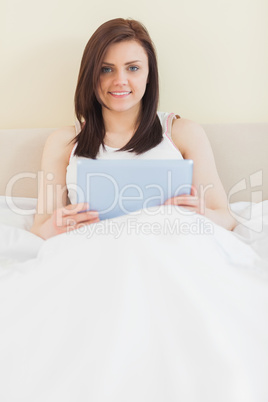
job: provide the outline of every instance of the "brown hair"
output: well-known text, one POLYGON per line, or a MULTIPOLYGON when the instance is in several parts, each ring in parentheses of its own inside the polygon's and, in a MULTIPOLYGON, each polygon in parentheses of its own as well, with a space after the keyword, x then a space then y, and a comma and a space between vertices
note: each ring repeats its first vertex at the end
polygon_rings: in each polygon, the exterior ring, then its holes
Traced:
POLYGON ((139 124, 133 136, 130 140, 120 151, 128 151, 140 154, 158 145, 162 140, 162 129, 161 124, 157 115, 157 109, 159 97, 159 86, 157 61, 153 43, 146 29, 140 22, 130 19, 117 18, 106 22, 100 26, 90 38, 85 48, 81 63, 75 95, 75 112, 78 120, 83 128, 74 140, 78 144, 74 153, 78 156, 83 156, 95 159, 98 153, 100 146, 104 144, 105 129, 102 114, 102 104, 97 94, 98 84, 104 55, 109 45, 123 41, 130 40, 135 40, 142 45, 147 54, 149 67, 148 83, 142 101, 141 116, 139 116, 139 124))

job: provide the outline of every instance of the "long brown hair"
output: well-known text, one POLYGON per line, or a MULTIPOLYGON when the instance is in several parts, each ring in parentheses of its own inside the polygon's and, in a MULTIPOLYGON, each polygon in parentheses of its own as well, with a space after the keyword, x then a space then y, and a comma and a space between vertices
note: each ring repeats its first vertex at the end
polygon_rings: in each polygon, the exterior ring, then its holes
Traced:
POLYGON ((105 128, 102 113, 102 104, 97 94, 98 84, 104 55, 109 45, 123 41, 130 40, 135 40, 142 45, 148 56, 149 71, 148 81, 142 101, 141 116, 139 116, 139 124, 131 140, 119 150, 133 152, 140 154, 145 152, 159 144, 162 140, 162 129, 161 124, 157 115, 157 109, 159 98, 159 86, 157 61, 153 43, 145 27, 138 20, 118 18, 106 22, 100 26, 90 38, 85 48, 81 63, 75 95, 75 112, 78 120, 82 127, 81 131, 74 140, 78 144, 74 153, 78 156, 82 156, 95 159, 99 151, 100 145, 104 145, 105 128))

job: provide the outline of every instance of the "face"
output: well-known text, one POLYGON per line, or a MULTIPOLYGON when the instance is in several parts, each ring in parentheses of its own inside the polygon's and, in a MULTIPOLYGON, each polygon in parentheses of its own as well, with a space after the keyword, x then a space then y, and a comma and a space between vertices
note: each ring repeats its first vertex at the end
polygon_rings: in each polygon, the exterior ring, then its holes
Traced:
POLYGON ((148 59, 145 49, 137 42, 132 40, 130 41, 124 41, 110 45, 105 53, 101 69, 98 94, 103 103, 112 111, 117 112, 121 112, 128 111, 139 112, 141 104, 141 100, 145 92, 149 72, 148 59))

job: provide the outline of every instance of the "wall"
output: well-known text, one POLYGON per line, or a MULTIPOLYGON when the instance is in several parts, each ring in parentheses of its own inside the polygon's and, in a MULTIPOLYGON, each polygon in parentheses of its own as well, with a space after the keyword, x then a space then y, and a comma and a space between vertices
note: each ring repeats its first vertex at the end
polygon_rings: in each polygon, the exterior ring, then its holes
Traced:
POLYGON ((158 55, 161 87, 161 101, 159 110, 176 112, 185 117, 201 123, 268 122, 268 26, 267 22, 268 10, 268 0, 161 0, 137 0, 133 2, 124 0, 95 2, 83 0, 68 1, 64 0, 0 0, 0 52, 1 56, 0 75, 0 128, 56 127, 73 124, 73 98, 79 66, 83 50, 90 36, 101 23, 116 17, 131 17, 139 20, 146 25, 156 46, 158 55))

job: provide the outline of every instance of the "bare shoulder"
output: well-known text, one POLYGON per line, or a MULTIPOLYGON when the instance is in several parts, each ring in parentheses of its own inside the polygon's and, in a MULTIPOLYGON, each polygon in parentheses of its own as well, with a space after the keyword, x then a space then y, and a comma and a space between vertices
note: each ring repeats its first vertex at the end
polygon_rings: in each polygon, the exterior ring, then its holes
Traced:
POLYGON ((76 136, 75 126, 67 126, 58 129, 52 132, 48 137, 45 144, 44 153, 52 155, 68 159, 71 151, 74 145, 73 141, 76 136))
POLYGON ((50 143, 51 143, 66 144, 73 140, 74 139, 76 135, 75 128, 74 126, 67 126, 58 129, 52 132, 48 137, 47 141, 50 143))
POLYGON ((193 145, 198 146, 204 145, 208 145, 208 139, 203 127, 199 124, 193 121, 188 119, 181 118, 179 119, 173 120, 172 131, 172 139, 177 147, 181 150, 182 155, 186 154, 188 149, 192 148, 193 145))
POLYGON ((188 119, 180 118, 181 119, 177 119, 173 120, 172 131, 172 136, 175 140, 175 138, 186 137, 206 137, 205 131, 201 125, 193 121, 188 119))

